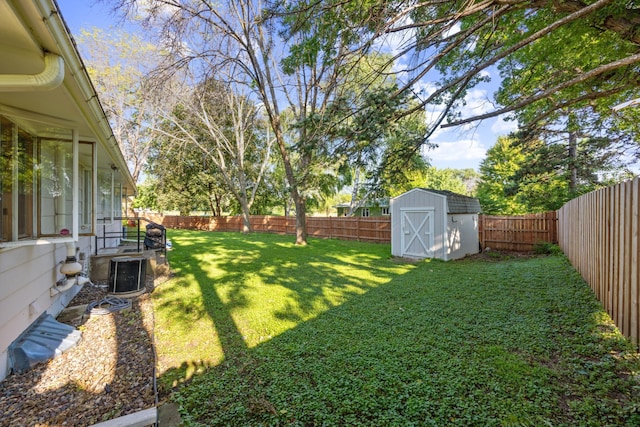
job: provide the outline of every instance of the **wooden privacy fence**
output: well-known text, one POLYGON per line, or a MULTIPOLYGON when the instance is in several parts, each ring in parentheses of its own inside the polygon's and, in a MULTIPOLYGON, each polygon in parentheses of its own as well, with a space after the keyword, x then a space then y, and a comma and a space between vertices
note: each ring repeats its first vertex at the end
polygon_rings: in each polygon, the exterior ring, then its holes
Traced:
MULTIPOLYGON (((495 250, 531 251, 536 243, 543 242, 557 243, 556 212, 517 216, 498 216, 480 215, 479 224, 479 237, 482 248, 490 247, 495 250)), ((391 243, 391 216, 383 217, 307 217, 307 231, 309 236, 323 238, 333 238, 381 243, 391 243)), ((148 218, 169 228, 215 231, 226 231, 241 232, 243 225, 242 218, 238 216, 209 217, 203 216, 166 216, 158 214, 146 214, 148 218)), ((253 231, 295 235, 295 218, 282 216, 256 216, 251 216, 251 223, 253 231)))
MULTIPOLYGON (((389 216, 382 217, 306 217, 308 236, 323 238, 335 238, 349 240, 355 240, 378 243, 391 243, 391 221, 389 216)), ((207 217, 199 216, 166 216, 154 214, 146 214, 149 219, 168 228, 203 230, 212 231, 230 231, 241 232, 243 227, 243 222, 240 216, 207 217)), ((256 232, 263 232, 295 235, 295 217, 275 216, 261 216, 255 215, 250 218, 252 229, 256 232)))
POLYGON ((496 250, 521 251, 531 251, 537 243, 544 242, 553 243, 557 243, 557 222, 556 211, 551 212, 513 216, 505 216, 483 215, 479 215, 479 237, 482 250, 489 248, 496 250))
POLYGON ((640 203, 640 178, 636 179, 589 193, 569 202, 558 211, 559 223, 559 242, 560 246, 571 262, 590 286, 621 332, 637 344, 640 343, 640 308, 639 304, 640 270, 638 265, 640 245, 638 239, 640 227, 639 217, 640 203))

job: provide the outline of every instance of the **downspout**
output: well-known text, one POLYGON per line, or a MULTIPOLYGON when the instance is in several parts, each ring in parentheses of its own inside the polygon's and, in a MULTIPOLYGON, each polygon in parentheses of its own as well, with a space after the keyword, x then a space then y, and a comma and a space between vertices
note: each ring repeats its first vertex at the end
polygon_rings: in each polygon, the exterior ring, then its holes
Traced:
MULTIPOLYGON (((44 70, 37 74, 0 74, 0 92, 13 92, 46 91, 55 89, 63 82, 65 73, 64 68, 64 62, 62 56, 47 52, 44 55, 44 70)), ((65 261, 60 268, 60 272, 65 275, 65 280, 63 285, 59 286, 54 286, 51 290, 51 296, 63 292, 69 289, 75 284, 80 285, 88 282, 89 279, 78 277, 82 270, 82 265, 77 262, 76 254, 76 250, 74 242, 66 242, 67 257, 65 261)), ((77 182, 77 135, 74 131, 74 182, 77 182)), ((77 207, 74 207, 74 222, 77 216, 77 207)), ((74 232, 74 240, 77 240, 77 236, 74 232)), ((78 188, 73 188, 76 193, 78 188)))
POLYGON ((45 91, 54 89, 60 85, 64 78, 64 62, 62 56, 47 52, 44 55, 44 70, 37 74, 0 74, 0 92, 17 92, 40 91, 45 91))

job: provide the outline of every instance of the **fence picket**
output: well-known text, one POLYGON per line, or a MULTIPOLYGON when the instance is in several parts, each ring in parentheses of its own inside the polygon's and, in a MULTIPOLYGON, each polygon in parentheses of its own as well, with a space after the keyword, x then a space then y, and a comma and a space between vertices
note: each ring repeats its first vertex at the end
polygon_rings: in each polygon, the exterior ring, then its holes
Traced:
POLYGON ((559 244, 571 262, 589 284, 591 288, 622 333, 636 344, 640 343, 640 248, 639 236, 640 228, 640 177, 633 180, 599 190, 570 201, 558 211, 558 222, 559 244))
POLYGON ((531 214, 515 216, 487 215, 480 215, 479 228, 480 242, 482 249, 489 248, 497 250, 522 251, 531 251, 537 243, 544 242, 553 243, 557 243, 557 233, 556 228, 557 218, 555 212, 547 212, 549 213, 531 214))
MULTIPOLYGON (((359 240, 377 243, 389 243, 391 239, 391 221, 390 216, 361 218, 357 217, 307 217, 307 231, 309 236, 324 238, 338 238, 350 240, 359 240)), ((181 216, 166 216, 158 214, 146 214, 150 220, 164 225, 169 228, 241 232, 243 223, 241 216, 222 217, 181 216)), ((252 228, 255 232, 295 235, 295 217, 253 215, 250 220, 252 228)))

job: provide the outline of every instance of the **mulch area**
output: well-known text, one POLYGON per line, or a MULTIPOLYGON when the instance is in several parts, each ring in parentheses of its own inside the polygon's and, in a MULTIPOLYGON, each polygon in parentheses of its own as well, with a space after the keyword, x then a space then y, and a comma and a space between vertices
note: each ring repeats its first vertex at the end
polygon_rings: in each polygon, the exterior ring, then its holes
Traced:
MULTIPOLYGON (((67 322, 82 331, 82 339, 76 346, 52 360, 38 364, 26 373, 9 375, 0 385, 0 426, 87 426, 152 407, 156 404, 155 375, 155 356, 153 346, 153 312, 150 294, 154 286, 153 276, 147 276, 146 293, 132 299, 131 308, 107 314, 85 314, 81 319, 67 322)), ((102 300, 107 294, 105 287, 95 287, 87 284, 71 302, 69 307, 102 300)))

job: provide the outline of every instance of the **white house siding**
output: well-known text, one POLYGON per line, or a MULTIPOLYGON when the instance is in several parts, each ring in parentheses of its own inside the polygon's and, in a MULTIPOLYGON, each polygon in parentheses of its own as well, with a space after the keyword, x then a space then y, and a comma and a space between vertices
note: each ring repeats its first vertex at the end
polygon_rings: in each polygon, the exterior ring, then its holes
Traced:
POLYGON ((450 214, 448 217, 447 227, 448 253, 447 259, 457 259, 462 258, 468 255, 479 253, 478 218, 478 214, 450 214))
POLYGON ((434 222, 433 227, 434 232, 433 241, 433 258, 445 259, 447 252, 447 242, 445 238, 446 222, 446 197, 438 194, 430 193, 421 189, 413 189, 395 198, 391 199, 390 205, 392 221, 391 242, 391 251, 393 256, 404 256, 402 245, 402 236, 403 232, 401 222, 402 212, 407 209, 424 210, 431 210, 434 212, 433 219, 434 222))
MULTIPOLYGON (((58 10, 54 0, 0 0, 0 116, 11 122, 12 129, 20 129, 40 141, 47 140, 72 141, 71 150, 78 150, 78 173, 77 194, 59 200, 58 205, 44 192, 34 191, 33 216, 34 234, 32 239, 12 233, 1 242, 0 246, 0 380, 7 376, 8 360, 7 347, 45 311, 55 316, 67 305, 79 288, 75 287, 62 294, 51 295, 51 289, 62 276, 59 272, 60 264, 68 256, 65 241, 71 240, 58 234, 65 228, 75 235, 90 232, 95 218, 114 216, 113 203, 119 203, 120 188, 126 187, 129 194, 135 191, 135 185, 122 155, 82 62, 58 10), (61 76, 63 80, 55 78, 43 85, 33 83, 32 77, 46 69, 47 58, 55 58, 52 63, 64 62, 64 74, 52 68, 48 74, 61 76), (94 171, 103 183, 118 185, 117 193, 101 191, 102 198, 98 197, 98 179, 94 178, 94 171), (80 218, 76 230, 72 220, 75 211, 80 218), (5 79, 4 75, 19 76, 17 85, 15 78, 5 79), (82 197, 94 203, 81 203, 82 197), (48 242, 36 237, 50 238, 48 242)), ((80 236, 74 244, 87 258, 95 252, 95 237, 80 236)), ((106 227, 113 231, 121 230, 121 223, 117 220, 106 227)), ((46 150, 40 150, 41 158, 48 159, 54 155, 46 150)), ((10 209, 23 209, 15 203, 10 209)), ((100 233, 103 227, 99 224, 95 232, 100 233)), ((48 184, 45 176, 40 186, 48 184)), ((115 205, 117 216, 121 211, 115 205)), ((117 244, 117 238, 109 243, 117 244)))
MULTIPOLYGON (((45 244, 8 249, 4 249, 0 255, 0 276, 2 280, 0 284, 0 381, 8 374, 8 347, 24 330, 44 312, 57 316, 81 288, 76 286, 64 293, 51 296, 50 290, 57 280, 63 277, 59 272, 60 265, 66 258, 66 244, 45 244)), ((91 253, 91 237, 81 237, 76 246, 89 257, 91 253)))

